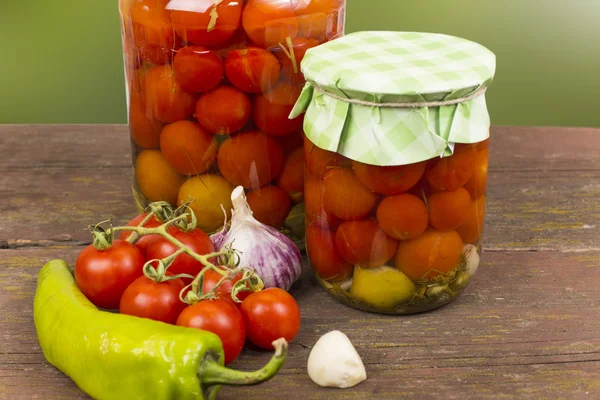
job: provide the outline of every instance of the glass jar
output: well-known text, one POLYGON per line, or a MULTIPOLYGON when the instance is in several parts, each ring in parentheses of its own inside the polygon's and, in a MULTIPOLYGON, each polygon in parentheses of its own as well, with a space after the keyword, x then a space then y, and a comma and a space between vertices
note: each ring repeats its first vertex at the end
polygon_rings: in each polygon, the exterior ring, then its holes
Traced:
POLYGON ((221 229, 224 219, 222 206, 228 215, 232 207, 230 197, 235 185, 246 188, 248 201, 257 220, 293 235, 299 217, 303 216, 303 183, 302 118, 287 119, 305 82, 298 66, 307 50, 344 34, 345 0, 120 0, 120 7, 134 172, 133 191, 137 206, 141 211, 150 202, 162 200, 176 206, 190 200, 200 228, 209 233, 221 229))
POLYGON ((485 209, 490 127, 484 94, 495 72, 495 56, 488 50, 472 42, 443 35, 413 33, 364 32, 350 35, 308 52, 301 66, 308 83, 292 114, 296 116, 305 111, 305 197, 306 247, 311 265, 320 283, 337 299, 351 306, 373 312, 403 314, 427 311, 449 303, 462 292, 479 266, 485 209))

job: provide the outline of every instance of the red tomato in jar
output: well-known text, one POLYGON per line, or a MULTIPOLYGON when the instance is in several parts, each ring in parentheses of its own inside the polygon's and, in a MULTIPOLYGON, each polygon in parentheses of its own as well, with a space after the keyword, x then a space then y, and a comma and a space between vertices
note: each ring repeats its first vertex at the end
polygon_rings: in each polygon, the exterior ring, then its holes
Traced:
POLYGON ((412 239, 421 235, 426 229, 428 225, 428 209, 424 202, 419 198, 410 194, 405 193, 400 195, 387 197, 382 200, 377 208, 376 217, 380 227, 386 234, 393 238, 401 240, 412 239))
POLYGON ((343 0, 298 0, 298 4, 296 10, 296 14, 299 15, 298 22, 299 32, 299 36, 311 38, 321 41, 333 39, 344 30, 339 25, 340 14, 344 5, 343 0))
POLYGON ((313 143, 305 136, 304 139, 304 147, 306 164, 309 173, 316 178, 320 179, 330 170, 336 167, 352 167, 352 161, 340 154, 325 150, 320 148, 313 143))
POLYGON ((179 279, 170 280, 158 283, 145 276, 141 276, 130 285, 125 291, 121 299, 119 309, 121 314, 131 315, 142 318, 146 318, 171 324, 175 324, 179 315, 188 305, 181 301, 179 295, 186 285, 183 280, 179 279))
POLYGON ((345 261, 345 260, 335 246, 335 234, 312 223, 306 230, 306 248, 310 263, 316 274, 322 279, 330 281, 342 281, 352 275, 354 266, 345 261))
POLYGON ((249 0, 242 14, 242 25, 248 36, 255 45, 264 48, 278 47, 280 43, 284 43, 295 38, 298 33, 298 23, 297 18, 294 12, 295 1, 289 0, 271 1, 273 0, 249 0))
POLYGON ((173 66, 175 77, 184 89, 191 92, 207 92, 217 87, 224 77, 224 72, 222 60, 216 52, 200 46, 190 46, 179 49, 174 59, 173 66))
POLYGON ((350 264, 368 268, 378 267, 386 264, 394 255, 398 247, 398 242, 385 233, 374 220, 368 219, 354 221, 347 221, 341 224, 336 232, 335 239, 336 247, 344 259, 350 264))
MULTIPOLYGON (((178 228, 170 230, 171 235, 199 255, 205 255, 215 252, 214 246, 208 235, 204 232, 197 228, 189 232, 182 231, 178 228)), ((177 256, 167 270, 173 275, 182 274, 187 274, 195 277, 204 267, 203 264, 188 255, 184 253, 177 256)), ((175 253, 179 248, 165 238, 161 237, 153 241, 149 246, 147 252, 147 257, 149 260, 156 259, 163 259, 175 253)))
POLYGON ((98 250, 92 245, 87 246, 79 255, 76 261, 74 274, 77 285, 84 295, 96 306, 105 309, 118 309, 122 295, 129 285, 142 275, 145 262, 144 256, 136 246, 123 240, 114 240, 112 246, 105 250, 98 250))
POLYGON ((165 9, 168 0, 136 0, 131 8, 130 13, 134 36, 135 45, 143 59, 149 63, 159 65, 164 64, 170 60, 172 56, 172 50, 175 40, 171 23, 168 13, 165 9))
POLYGON ((466 221, 456 230, 465 243, 477 243, 482 237, 484 225, 485 213, 486 196, 483 195, 472 202, 468 210, 468 215, 466 221))
POLYGON ((266 92, 272 88, 278 82, 281 71, 281 67, 279 62, 275 56, 267 50, 255 47, 247 47, 249 48, 230 51, 228 54, 224 64, 226 77, 234 86, 246 93, 257 93, 266 92))
POLYGON ((169 124, 163 128, 160 137, 160 146, 164 157, 174 170, 178 173, 184 175, 196 175, 204 173, 212 166, 216 159, 217 154, 218 144, 214 136, 202 128, 198 123, 190 121, 184 120, 169 124))
POLYGON ((143 88, 145 95, 146 106, 152 116, 161 121, 167 123, 179 121, 190 117, 193 113, 196 100, 194 95, 183 89, 183 88, 175 78, 172 66, 166 65, 155 67, 149 70, 144 77, 143 88))
POLYGON ((245 132, 234 135, 222 143, 219 149, 217 160, 219 171, 227 181, 236 186, 240 185, 247 189, 258 188, 266 185, 277 177, 282 170, 284 165, 283 148, 274 138, 259 131, 245 132))
POLYGON ((131 92, 129 108, 129 125, 131 137, 136 144, 141 147, 147 149, 152 149, 159 148, 160 142, 160 134, 163 127, 163 123, 150 114, 152 113, 147 108, 142 96, 136 92, 131 92))
POLYGON ((469 192, 464 188, 459 188, 452 191, 441 191, 433 193, 427 200, 429 215, 429 225, 437 229, 446 231, 455 229, 465 223, 468 217, 471 204, 471 198, 469 192))
POLYGON ((284 190, 294 203, 299 203, 303 201, 304 185, 304 152, 302 148, 297 148, 289 154, 285 163, 283 169, 276 182, 278 187, 284 190))
POLYGON ((260 222, 278 229, 282 227, 288 215, 291 208, 291 202, 287 194, 281 188, 274 186, 266 186, 247 193, 247 201, 252 211, 255 218, 260 222))
POLYGON ((246 94, 234 87, 228 86, 222 86, 200 96, 196 104, 195 115, 200 125, 213 134, 228 135, 239 132, 246 124, 249 121, 251 113, 251 102, 246 94))
POLYGON ((177 319, 177 325, 187 327, 196 328, 214 333, 220 338, 222 343, 225 357, 225 364, 228 364, 235 360, 241 352, 245 342, 246 330, 243 318, 239 310, 231 301, 223 299, 218 299, 214 300, 204 300, 197 303, 184 309, 177 319))
POLYGON ((400 241, 394 262, 396 267, 408 276, 411 280, 431 279, 441 274, 448 273, 459 264, 463 246, 463 242, 460 235, 455 231, 439 231, 434 229, 428 228, 423 234, 414 239, 400 241))
POLYGON ((343 168, 332 169, 326 173, 323 180, 324 184, 323 205, 325 209, 333 214, 337 217, 344 220, 350 220, 359 219, 367 215, 373 208, 377 201, 377 196, 359 181, 352 170, 343 168))
POLYGON ((294 106, 302 91, 302 87, 291 83, 281 82, 274 87, 267 93, 256 96, 253 103, 253 120, 256 126, 262 131, 271 135, 278 136, 284 136, 298 131, 302 125, 303 119, 302 115, 293 119, 288 118, 294 106))
POLYGON ((305 55, 308 50, 319 45, 319 41, 313 39, 302 37, 298 37, 291 41, 291 49, 287 46, 274 51, 282 66, 282 75, 284 79, 297 84, 304 84, 305 80, 300 70, 301 63, 305 55))
POLYGON ((172 24, 175 31, 183 40, 197 45, 213 47, 222 45, 229 40, 233 36, 240 25, 240 20, 243 7, 243 2, 239 0, 225 0, 220 2, 211 1, 211 2, 204 1, 186 2, 182 10, 171 7, 170 15, 172 24))
MULTIPOLYGON (((233 274, 230 273, 226 280, 219 286, 215 292, 219 297, 234 301, 231 297, 232 290, 234 286, 244 275, 240 272, 233 274)), ((211 269, 207 269, 204 275, 202 291, 205 294, 211 291, 224 276, 211 269)), ((249 291, 242 291, 237 294, 237 298, 242 301, 252 293, 249 291)), ((237 306, 241 305, 241 303, 235 303, 237 306)))
POLYGON ((475 147, 457 144, 453 155, 447 157, 434 159, 429 162, 425 174, 432 188, 436 190, 455 190, 465 185, 473 175, 475 168, 475 160, 476 158, 475 147))
MULTIPOLYGON (((141 237, 136 241, 135 245, 141 252, 145 256, 149 245, 153 240, 160 237, 160 235, 147 235, 141 237)), ((128 222, 127 225, 128 226, 138 227, 143 220, 149 215, 147 214, 140 214, 128 222)), ((160 226, 161 222, 154 216, 142 226, 148 228, 155 228, 160 226)), ((121 231, 118 239, 125 240, 131 236, 133 232, 129 231, 121 231)))
POLYGON ((485 195, 487 186, 488 167, 489 151, 488 141, 486 141, 477 152, 475 158, 475 167, 474 172, 470 180, 466 183, 464 187, 470 194, 473 200, 485 195))
POLYGON ((300 310, 294 298, 284 290, 277 288, 270 288, 253 293, 244 300, 240 309, 246 326, 246 333, 249 340, 254 344, 264 349, 273 349, 272 342, 280 338, 284 338, 289 342, 295 338, 300 328, 300 310))
POLYGON ((308 225, 312 224, 325 230, 336 231, 341 222, 341 220, 331 213, 324 209, 323 202, 324 186, 322 182, 310 176, 306 176, 304 194, 305 210, 306 224, 308 225))
POLYGON ((398 166, 379 166, 369 165, 355 161, 353 161, 353 169, 357 177, 366 187, 375 192, 385 195, 395 195, 400 194, 408 190, 417 184, 425 172, 426 163, 424 162, 398 166))

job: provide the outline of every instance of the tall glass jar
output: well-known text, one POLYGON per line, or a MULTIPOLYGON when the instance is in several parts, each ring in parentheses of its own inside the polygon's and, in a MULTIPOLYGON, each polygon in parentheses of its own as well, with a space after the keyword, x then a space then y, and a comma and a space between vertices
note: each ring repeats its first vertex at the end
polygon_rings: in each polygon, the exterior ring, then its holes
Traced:
POLYGON ((299 67, 306 50, 343 35, 345 16, 345 0, 120 0, 120 6, 134 172, 133 191, 138 208, 143 209, 150 202, 162 200, 176 206, 192 199, 191 207, 196 213, 199 228, 212 233, 224 225, 223 207, 228 214, 231 209, 230 193, 239 184, 247 190, 247 198, 257 220, 293 235, 302 215, 303 187, 302 117, 289 120, 288 116, 305 83, 299 67))
POLYGON ((481 45, 458 38, 435 34, 387 32, 363 32, 349 35, 308 52, 301 65, 308 82, 291 116, 296 116, 305 111, 305 191, 306 247, 310 262, 320 282, 334 297, 353 307, 381 313, 402 314, 427 311, 451 302, 464 289, 479 266, 485 212, 490 122, 484 94, 495 73, 495 56, 481 45))

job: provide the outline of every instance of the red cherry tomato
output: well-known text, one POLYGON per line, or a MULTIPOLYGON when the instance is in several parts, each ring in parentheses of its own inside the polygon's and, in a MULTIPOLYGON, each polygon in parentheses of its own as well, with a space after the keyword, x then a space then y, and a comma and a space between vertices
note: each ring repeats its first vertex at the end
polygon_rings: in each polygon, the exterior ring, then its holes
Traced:
POLYGON ((170 280, 159 283, 152 280, 145 276, 141 276, 130 285, 125 291, 121 299, 119 309, 121 314, 125 314, 143 318, 147 318, 171 324, 175 324, 179 315, 188 306, 180 300, 179 295, 186 285, 183 280, 179 279, 170 280))
POLYGON ((343 32, 343 18, 340 19, 340 14, 343 12, 344 0, 300 0, 295 11, 298 16, 298 20, 299 36, 308 37, 322 41, 326 39, 331 40, 335 38, 343 32))
POLYGON ((264 349, 273 349, 272 342, 283 337, 289 342, 295 338, 300 328, 300 310, 297 303, 291 295, 282 289, 276 288, 269 288, 258 292, 253 293, 244 300, 240 309, 246 326, 247 336, 252 343, 264 349))
POLYGON ((258 46, 264 48, 269 48, 277 46, 281 43, 286 43, 287 39, 294 39, 298 33, 298 22, 294 11, 295 1, 289 0, 281 0, 277 1, 265 0, 250 0, 244 9, 242 16, 242 24, 249 38, 258 46))
MULTIPOLYGON (((230 274, 227 278, 217 289, 215 293, 221 298, 223 298, 234 301, 231 297, 231 293, 234 285, 244 276, 239 272, 234 274, 230 274)), ((211 291, 223 277, 222 275, 209 268, 204 274, 203 285, 202 289, 204 294, 211 291)), ((242 291, 237 294, 237 298, 242 301, 252 293, 249 291, 242 291)), ((235 303, 237 306, 241 305, 241 303, 235 303)))
POLYGON ((403 193, 416 185, 425 172, 426 162, 397 166, 385 166, 385 167, 369 165, 354 161, 353 164, 353 169, 357 177, 366 187, 375 192, 386 195, 395 195, 403 193))
POLYGON ((170 14, 174 30, 183 40, 197 45, 208 46, 218 46, 223 44, 231 38, 239 27, 243 6, 243 2, 236 0, 227 0, 219 2, 211 1, 207 8, 207 1, 195 1, 191 3, 192 7, 186 7, 190 10, 172 10, 170 14))
POLYGON ((323 182, 307 174, 305 181, 304 193, 305 213, 306 222, 307 226, 311 224, 327 231, 336 231, 342 221, 331 213, 324 209, 323 200, 325 188, 323 182))
POLYGON ((286 46, 277 50, 275 53, 282 66, 282 76, 287 80, 299 84, 304 84, 305 81, 300 70, 300 65, 306 53, 309 49, 317 46, 320 44, 318 40, 301 37, 296 37, 291 43, 291 49, 286 46), (292 56, 292 51, 293 53, 293 59, 292 56))
POLYGON ((229 52, 225 61, 225 73, 229 81, 239 89, 247 93, 259 93, 268 91, 276 84, 279 79, 281 71, 281 67, 276 57, 270 51, 255 47, 249 47, 245 49, 235 50, 229 52))
POLYGON ((256 126, 263 132, 276 136, 282 136, 297 132, 302 125, 303 117, 300 116, 293 119, 288 118, 295 104, 301 93, 302 89, 299 85, 294 85, 289 83, 281 82, 265 94, 257 95, 253 103, 253 120, 256 126))
POLYGON ((175 76, 177 80, 185 90, 192 92, 206 92, 216 88, 224 77, 224 73, 223 64, 220 57, 216 52, 200 46, 190 46, 179 49, 174 59, 173 68, 175 76))
POLYGON ((123 240, 115 240, 110 248, 103 250, 96 250, 93 245, 87 246, 78 256, 75 266, 75 279, 78 287, 91 302, 98 307, 106 309, 118 309, 121 298, 124 292, 130 284, 143 274, 144 257, 137 247, 123 240))
POLYGON ((131 136, 135 143, 139 146, 146 149, 152 149, 159 148, 160 140, 160 134, 163 127, 163 123, 153 117, 147 108, 142 96, 135 92, 131 92, 129 108, 129 124, 131 136))
MULTIPOLYGON (((208 235, 200 229, 195 229, 189 232, 185 232, 177 228, 170 230, 170 233, 178 240, 196 253, 202 255, 213 253, 215 250, 214 246, 208 235)), ((187 274, 195 276, 203 269, 204 265, 187 254, 179 254, 169 267, 168 271, 174 275, 181 274, 187 274)), ((165 238, 161 237, 153 241, 149 246, 147 250, 147 257, 149 260, 154 259, 163 259, 175 253, 179 248, 165 238)))
POLYGON ((193 113, 196 100, 194 95, 184 90, 174 76, 173 69, 168 65, 155 67, 149 70, 144 77, 143 88, 145 95, 146 105, 152 116, 161 121, 167 123, 179 121, 190 117, 193 113))
POLYGON ((178 173, 184 175, 197 175, 206 172, 216 160, 218 144, 214 136, 200 126, 200 124, 190 121, 184 120, 169 124, 163 128, 160 138, 160 146, 164 157, 174 170, 178 173))
POLYGON ((282 227, 288 215, 291 208, 291 202, 287 194, 281 188, 274 186, 264 186, 262 188, 250 191, 247 195, 247 201, 252 211, 255 218, 260 222, 278 229, 282 227))
POLYGON ((330 281, 342 281, 352 275, 354 266, 345 261, 335 245, 335 234, 327 229, 323 229, 314 223, 306 229, 306 247, 308 256, 312 267, 317 275, 322 279, 330 281))
POLYGON ((245 342, 246 331, 243 318, 237 307, 230 301, 223 299, 217 299, 215 300, 204 300, 194 305, 185 308, 178 318, 176 324, 182 326, 196 328, 211 332, 219 336, 223 345, 225 360, 225 365, 235 360, 242 350, 245 342))
POLYGON ((245 132, 234 135, 222 143, 219 149, 217 160, 219 170, 225 179, 236 186, 240 185, 247 189, 258 188, 266 185, 278 176, 282 170, 284 165, 283 148, 274 138, 259 131, 245 132))
POLYGON ((466 184, 472 176, 475 170, 476 156, 475 147, 458 144, 456 147, 453 155, 445 158, 436 158, 429 161, 427 167, 425 174, 432 188, 439 191, 444 190, 455 190, 466 184))
POLYGON ((304 151, 302 148, 298 148, 291 152, 288 156, 283 169, 276 182, 278 187, 279 187, 285 191, 294 203, 299 203, 303 201, 304 185, 304 151))
POLYGON ((234 87, 226 86, 221 86, 210 92, 204 94, 200 96, 196 104, 195 116, 200 124, 211 133, 227 135, 235 133, 241 130, 246 124, 250 118, 251 110, 251 102, 247 95, 234 87))
MULTIPOLYGON (((157 235, 147 235, 143 236, 136 241, 135 245, 141 252, 145 256, 149 245, 152 241, 161 236, 157 235)), ((146 218, 148 214, 140 214, 127 223, 127 226, 132 226, 137 227, 146 218)), ((154 215, 150 220, 143 225, 144 227, 149 228, 154 228, 162 225, 154 215)), ((133 233, 130 231, 121 231, 119 239, 126 240, 133 233)))
POLYGON ((336 248, 345 260, 350 264, 368 268, 372 268, 384 265, 394 256, 398 247, 398 242, 386 234, 374 220, 368 219, 354 221, 347 221, 341 224, 336 232, 335 238, 336 248))
POLYGON ((321 179, 330 170, 336 167, 352 167, 352 161, 340 154, 325 150, 318 147, 314 144, 305 136, 304 139, 304 147, 306 164, 309 173, 316 178, 321 179))
POLYGON ((165 9, 167 1, 163 0, 136 0, 132 6, 130 12, 134 35, 135 45, 143 59, 149 63, 158 65, 164 64, 171 59, 171 50, 175 41, 170 19, 168 13, 165 9))

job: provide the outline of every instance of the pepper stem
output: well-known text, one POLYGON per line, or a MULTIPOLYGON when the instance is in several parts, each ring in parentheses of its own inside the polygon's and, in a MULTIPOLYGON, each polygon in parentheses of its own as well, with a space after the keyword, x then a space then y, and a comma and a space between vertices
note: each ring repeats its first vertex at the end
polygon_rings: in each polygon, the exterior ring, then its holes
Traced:
POLYGON ((274 376, 282 367, 287 355, 288 343, 283 337, 273 342, 275 353, 268 363, 261 369, 254 371, 239 371, 228 368, 211 359, 205 359, 202 363, 198 370, 198 376, 204 392, 209 392, 212 387, 216 385, 229 385, 233 386, 252 385, 258 384, 268 380, 274 376))

